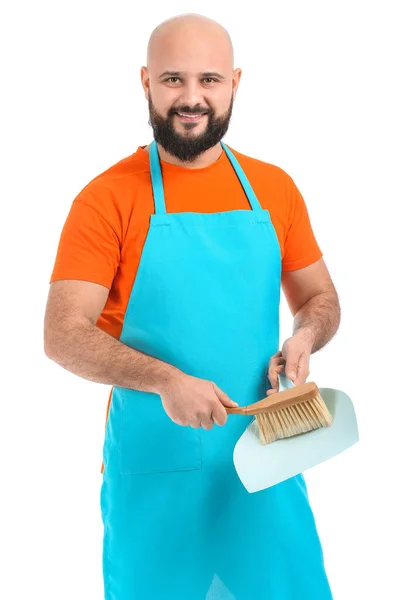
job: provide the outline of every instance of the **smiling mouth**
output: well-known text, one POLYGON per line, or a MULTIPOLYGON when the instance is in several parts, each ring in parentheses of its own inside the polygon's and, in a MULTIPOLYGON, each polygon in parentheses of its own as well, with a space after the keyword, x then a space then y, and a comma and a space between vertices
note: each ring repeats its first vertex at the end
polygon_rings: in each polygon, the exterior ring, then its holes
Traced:
POLYGON ((200 120, 208 113, 196 113, 194 114, 177 112, 176 114, 180 119, 181 120, 185 122, 195 122, 200 120))

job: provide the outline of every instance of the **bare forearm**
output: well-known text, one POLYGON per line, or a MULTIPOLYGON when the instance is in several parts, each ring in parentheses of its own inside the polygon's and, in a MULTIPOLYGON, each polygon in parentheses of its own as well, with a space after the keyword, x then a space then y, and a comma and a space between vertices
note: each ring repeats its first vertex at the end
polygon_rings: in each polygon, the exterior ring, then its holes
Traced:
POLYGON ((169 364, 127 346, 86 320, 78 322, 67 322, 46 336, 45 351, 47 356, 64 368, 84 378, 95 382, 144 391, 158 393, 179 370, 169 364))
POLYGON ((309 340, 311 348, 311 353, 318 351, 330 341, 338 329, 340 322, 340 307, 338 297, 336 291, 322 293, 315 296, 308 301, 299 309, 294 318, 293 329, 293 334, 302 334, 309 340))

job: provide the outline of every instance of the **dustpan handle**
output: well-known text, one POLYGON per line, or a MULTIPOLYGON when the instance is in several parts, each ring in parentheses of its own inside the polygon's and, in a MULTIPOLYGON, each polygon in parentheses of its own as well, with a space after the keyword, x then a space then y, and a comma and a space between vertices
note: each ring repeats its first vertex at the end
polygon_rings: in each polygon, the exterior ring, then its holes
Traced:
POLYGON ((290 389, 294 387, 293 383, 287 376, 284 372, 278 374, 279 388, 278 392, 286 389, 290 389))

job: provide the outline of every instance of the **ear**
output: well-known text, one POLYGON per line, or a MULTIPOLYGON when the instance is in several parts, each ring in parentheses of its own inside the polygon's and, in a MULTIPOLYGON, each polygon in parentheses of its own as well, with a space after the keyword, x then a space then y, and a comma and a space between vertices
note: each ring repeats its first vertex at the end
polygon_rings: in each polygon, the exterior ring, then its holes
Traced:
POLYGON ((233 75, 232 82, 233 100, 235 99, 240 80, 242 73, 242 69, 238 68, 234 70, 233 75))
POLYGON ((148 68, 143 66, 140 71, 141 81, 145 94, 146 99, 148 102, 149 98, 149 95, 150 79, 148 71, 148 68))

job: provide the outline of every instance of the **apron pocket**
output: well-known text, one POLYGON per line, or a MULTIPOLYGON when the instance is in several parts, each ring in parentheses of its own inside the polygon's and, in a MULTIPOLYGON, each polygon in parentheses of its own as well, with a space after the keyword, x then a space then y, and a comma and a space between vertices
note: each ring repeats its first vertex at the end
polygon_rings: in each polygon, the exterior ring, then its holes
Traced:
POLYGON ((164 410, 160 396, 156 394, 121 388, 114 388, 114 394, 120 396, 121 404, 121 418, 118 451, 118 465, 119 473, 123 475, 169 472, 200 469, 202 464, 200 430, 186 426, 181 426, 173 422, 164 410))

